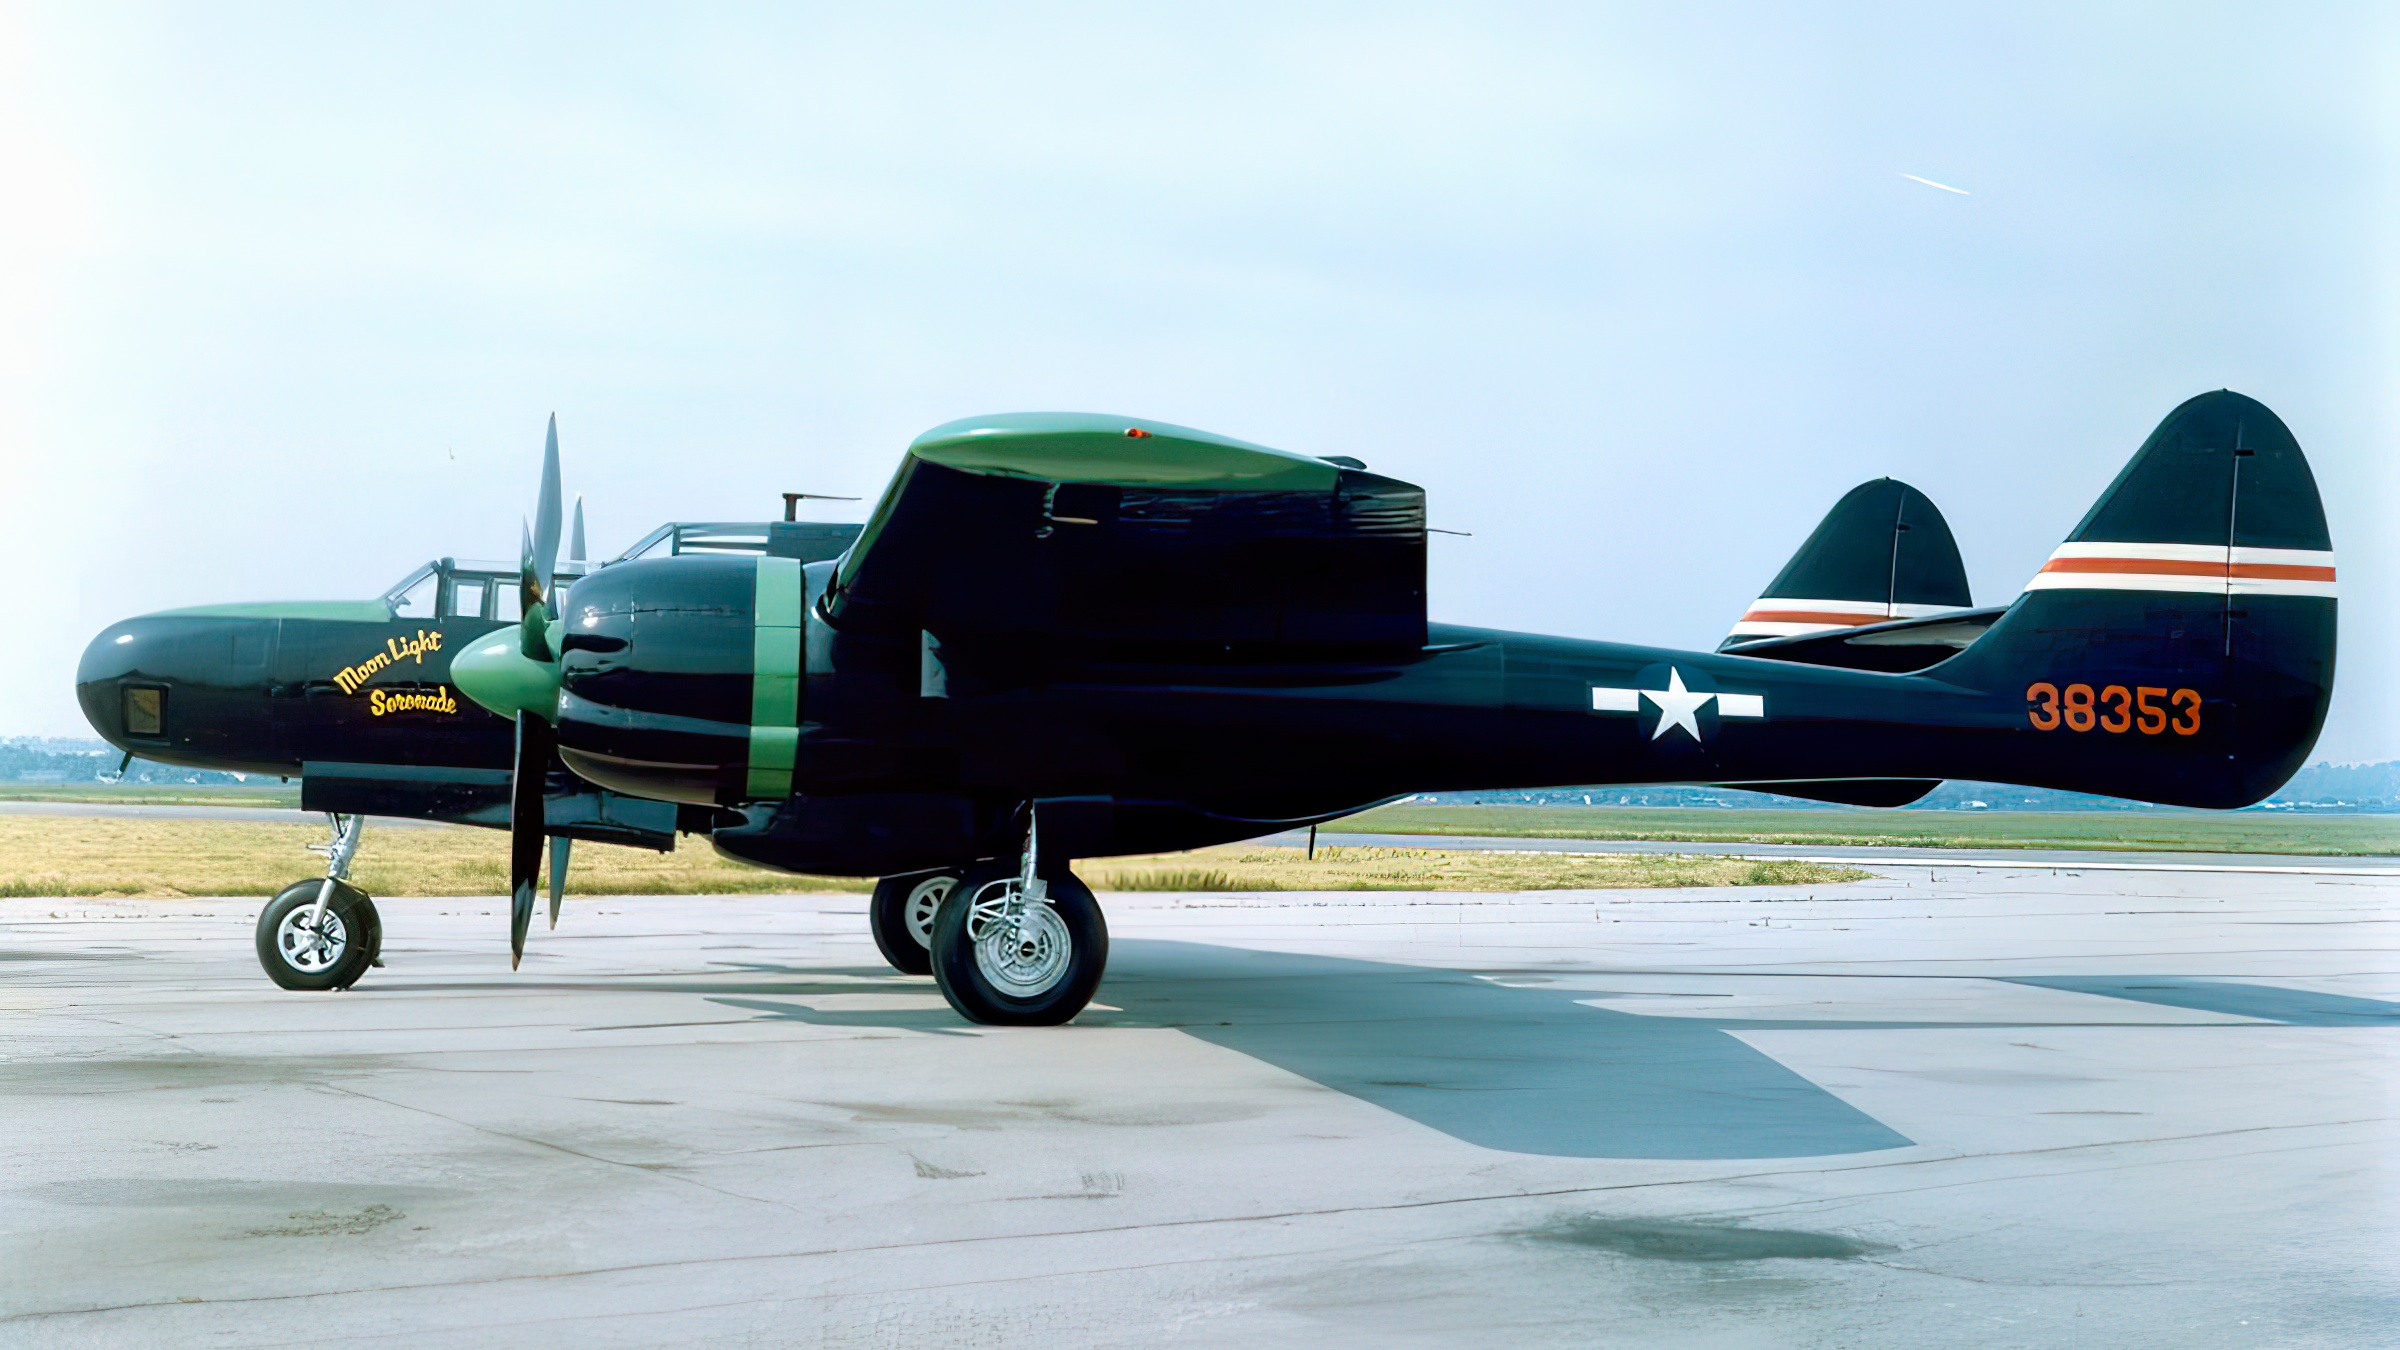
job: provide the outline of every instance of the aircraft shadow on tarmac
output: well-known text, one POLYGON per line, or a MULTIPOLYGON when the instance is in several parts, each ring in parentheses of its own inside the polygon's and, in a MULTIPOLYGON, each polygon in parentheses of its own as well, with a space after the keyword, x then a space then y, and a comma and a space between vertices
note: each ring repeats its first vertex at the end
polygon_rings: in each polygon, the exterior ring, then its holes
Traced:
MULTIPOLYGON (((1816 1156, 1904 1147, 1913 1142, 1706 1020, 1632 1015, 1579 1004, 1591 991, 1512 987, 1467 972, 1176 942, 1135 940, 1114 943, 1102 1001, 1077 1020, 1085 1026, 1169 1026, 1318 1082, 1465 1141, 1493 1149, 1557 1156, 1674 1159, 1816 1156)), ((717 997, 718 1004, 815 1024, 954 1029, 959 1022, 948 1010, 826 1010, 766 1000, 717 997)))
POLYGON ((2010 983, 2098 995, 2188 1009, 2249 1017, 2284 1025, 2310 1027, 2363 1027, 2400 1025, 2400 1003, 2295 988, 2173 976, 2062 976, 2008 978, 2010 983))
MULTIPOLYGON (((1985 1022, 1788 1021, 1639 1015, 1590 1006, 1591 990, 1499 984, 1470 972, 1169 941, 1134 940, 1114 943, 1102 1001, 1077 1020, 1084 1026, 1168 1026, 1320 1083, 1472 1144, 1511 1152, 1592 1158, 1709 1159, 1819 1156, 1907 1147, 1912 1141, 1741 1040, 1732 1031, 1920 1028, 1999 1025, 1985 1022)), ((2010 982, 2308 1026, 2400 1025, 2400 1004, 2279 987, 2183 977, 2018 977, 2010 982)), ((775 1019, 958 1032, 961 1023, 947 1008, 817 1008, 798 1003, 718 996, 710 1001, 775 1019)), ((787 994, 856 994, 858 984, 844 983, 787 994)), ((753 971, 828 976, 837 972, 748 965, 753 971)))

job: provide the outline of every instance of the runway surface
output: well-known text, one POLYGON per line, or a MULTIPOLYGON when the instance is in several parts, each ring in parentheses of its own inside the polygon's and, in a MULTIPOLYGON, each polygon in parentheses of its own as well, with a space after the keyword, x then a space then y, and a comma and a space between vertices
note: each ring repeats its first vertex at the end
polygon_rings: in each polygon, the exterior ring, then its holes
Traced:
POLYGON ((1878 880, 1820 888, 1458 895, 1106 896, 1115 956, 1097 1007, 1068 1029, 987 1031, 960 1024, 929 984, 879 967, 855 896, 577 901, 511 975, 501 906, 490 900, 386 901, 388 967, 346 995, 283 994, 256 970, 248 902, 0 900, 0 1344, 1030 1345, 2367 1346, 2400 1342, 2400 979, 2392 876, 1882 865, 1878 880))

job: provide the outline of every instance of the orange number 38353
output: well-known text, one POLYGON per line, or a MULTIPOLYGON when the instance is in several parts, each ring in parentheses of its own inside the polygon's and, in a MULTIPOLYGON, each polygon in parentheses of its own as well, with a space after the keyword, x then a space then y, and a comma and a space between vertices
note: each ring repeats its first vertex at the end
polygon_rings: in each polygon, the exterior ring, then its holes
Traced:
POLYGON ((2028 719, 2035 729, 2047 732, 2063 728, 2080 733, 2097 729, 2119 735, 2135 729, 2145 735, 2159 735, 2170 731, 2188 737, 2200 731, 2202 696, 2194 689, 2110 684, 2096 690, 2087 683, 2071 683, 2062 688, 2050 682, 2036 682, 2026 689, 2028 719))

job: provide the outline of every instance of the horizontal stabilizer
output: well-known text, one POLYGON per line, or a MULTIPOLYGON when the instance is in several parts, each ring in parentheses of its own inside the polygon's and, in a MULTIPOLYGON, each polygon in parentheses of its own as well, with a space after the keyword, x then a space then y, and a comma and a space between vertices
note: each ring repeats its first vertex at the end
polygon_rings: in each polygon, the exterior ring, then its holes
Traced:
POLYGON ((1728 654, 1822 666, 1908 674, 1944 662, 1972 644, 2007 611, 2002 607, 1946 611, 1925 617, 1743 642, 1730 641, 1719 649, 1728 654))

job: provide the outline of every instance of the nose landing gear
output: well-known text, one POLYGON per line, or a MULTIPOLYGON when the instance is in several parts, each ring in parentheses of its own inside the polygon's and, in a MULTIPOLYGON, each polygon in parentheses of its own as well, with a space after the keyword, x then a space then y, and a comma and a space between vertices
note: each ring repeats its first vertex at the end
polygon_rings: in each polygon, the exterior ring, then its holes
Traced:
POLYGON ((327 844, 310 846, 328 857, 326 875, 293 883, 275 896, 261 912, 256 927, 256 951, 264 971, 277 985, 290 990, 336 990, 348 988, 372 966, 380 966, 381 923, 371 898, 347 880, 357 850, 363 817, 333 816, 334 838, 327 844))

